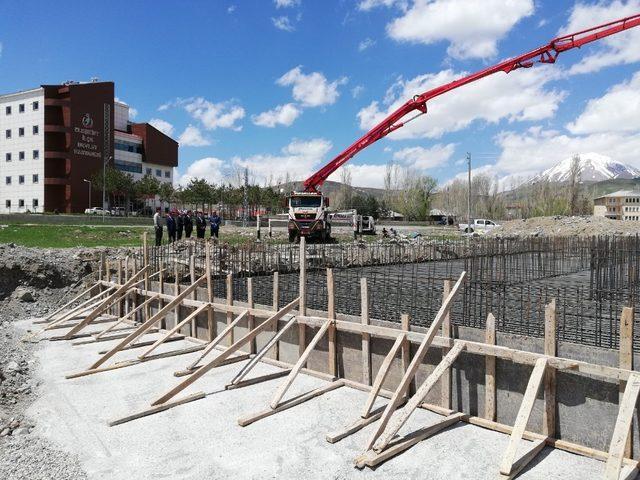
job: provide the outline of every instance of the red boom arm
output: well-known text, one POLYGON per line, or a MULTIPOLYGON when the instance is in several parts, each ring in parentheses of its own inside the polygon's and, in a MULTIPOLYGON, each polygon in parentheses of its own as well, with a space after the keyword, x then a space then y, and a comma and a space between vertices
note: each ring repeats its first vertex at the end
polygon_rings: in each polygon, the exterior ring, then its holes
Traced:
POLYGON ((559 53, 581 46, 640 25, 640 14, 571 34, 556 38, 546 45, 520 56, 512 58, 490 67, 413 97, 383 120, 304 182, 304 191, 316 191, 330 175, 359 152, 419 116, 427 113, 427 101, 452 90, 498 72, 508 73, 519 68, 529 68, 538 63, 554 63, 559 53), (418 114, 403 122, 401 120, 408 114, 417 110, 418 114))

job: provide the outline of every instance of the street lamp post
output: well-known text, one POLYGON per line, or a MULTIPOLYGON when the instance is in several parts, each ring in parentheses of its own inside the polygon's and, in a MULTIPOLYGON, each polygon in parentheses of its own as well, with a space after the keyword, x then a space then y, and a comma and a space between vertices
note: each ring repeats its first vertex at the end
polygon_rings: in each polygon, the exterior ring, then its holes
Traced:
POLYGON ((103 224, 105 222, 106 206, 106 164, 110 162, 113 158, 112 156, 109 156, 105 162, 103 162, 103 166, 102 189, 102 220, 103 224))
POLYGON ((83 182, 89 183, 88 184, 89 193, 88 198, 88 203, 89 203, 88 207, 91 208, 92 201, 91 192, 92 187, 92 183, 90 180, 84 179, 83 178, 83 182))

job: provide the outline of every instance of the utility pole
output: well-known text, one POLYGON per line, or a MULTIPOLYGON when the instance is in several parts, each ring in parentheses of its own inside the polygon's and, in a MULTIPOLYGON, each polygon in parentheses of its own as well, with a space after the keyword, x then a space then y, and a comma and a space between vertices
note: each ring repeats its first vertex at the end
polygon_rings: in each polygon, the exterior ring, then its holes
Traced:
POLYGON ((472 229, 471 228, 471 155, 468 151, 467 153, 468 175, 468 187, 467 210, 467 220, 468 230, 472 229))

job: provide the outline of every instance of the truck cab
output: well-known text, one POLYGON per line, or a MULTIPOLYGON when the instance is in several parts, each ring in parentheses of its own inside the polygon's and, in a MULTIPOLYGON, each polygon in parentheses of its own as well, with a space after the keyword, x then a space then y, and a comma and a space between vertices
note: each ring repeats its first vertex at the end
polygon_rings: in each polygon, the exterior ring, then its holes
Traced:
POLYGON ((292 192, 288 198, 288 233, 290 242, 297 242, 303 236, 312 239, 317 239, 321 241, 326 241, 330 238, 331 228, 328 218, 329 199, 318 192, 292 192))

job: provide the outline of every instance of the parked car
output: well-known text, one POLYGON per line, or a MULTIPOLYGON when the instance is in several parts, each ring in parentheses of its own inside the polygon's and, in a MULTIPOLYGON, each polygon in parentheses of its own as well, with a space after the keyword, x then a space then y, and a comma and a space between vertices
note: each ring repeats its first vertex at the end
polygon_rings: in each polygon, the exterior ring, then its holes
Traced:
POLYGON ((491 220, 485 219, 475 219, 471 225, 464 223, 459 224, 459 230, 465 233, 485 233, 495 228, 500 226, 500 225, 491 220))
POLYGON ((113 207, 110 212, 111 215, 116 216, 125 216, 125 214, 126 212, 124 207, 113 207))
POLYGON ((105 215, 111 215, 111 212, 108 210, 103 210, 103 208, 99 207, 94 207, 86 209, 85 210, 85 214, 92 215, 103 215, 103 211, 105 215))

